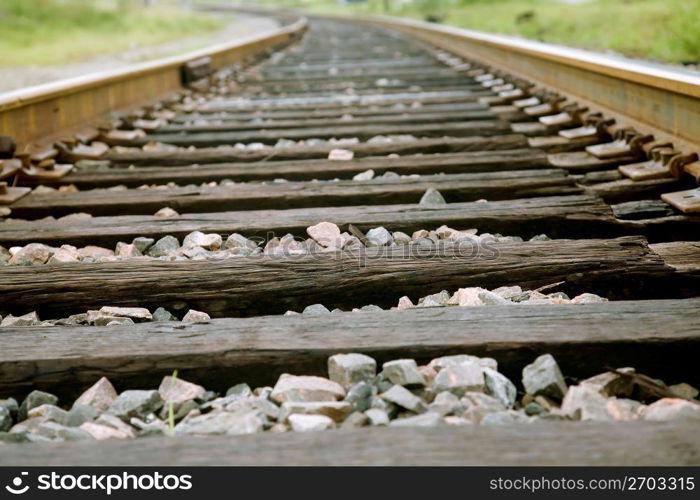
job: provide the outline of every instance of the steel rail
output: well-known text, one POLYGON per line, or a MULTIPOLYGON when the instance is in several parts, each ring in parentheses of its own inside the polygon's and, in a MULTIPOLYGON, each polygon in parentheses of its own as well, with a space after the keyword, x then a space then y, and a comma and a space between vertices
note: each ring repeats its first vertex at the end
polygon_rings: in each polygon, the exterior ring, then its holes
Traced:
POLYGON ((413 20, 379 16, 350 18, 364 22, 400 30, 414 37, 454 53, 464 58, 501 69, 557 92, 594 110, 603 112, 621 123, 655 135, 657 139, 673 141, 677 148, 689 152, 700 152, 700 74, 670 67, 512 37, 481 32, 413 20))

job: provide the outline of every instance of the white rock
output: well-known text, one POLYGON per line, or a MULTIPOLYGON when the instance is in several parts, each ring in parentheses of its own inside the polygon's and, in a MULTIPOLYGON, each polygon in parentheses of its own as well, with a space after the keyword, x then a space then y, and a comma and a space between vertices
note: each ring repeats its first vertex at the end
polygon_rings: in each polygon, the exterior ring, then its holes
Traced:
POLYGON ((99 424, 92 422, 84 422, 79 428, 85 431, 97 440, 118 439, 127 439, 131 436, 123 432, 108 426, 99 424))
POLYGON ((372 180, 375 176, 375 172, 372 168, 367 170, 353 176, 353 180, 358 181, 367 181, 372 180))
POLYGON ((288 401, 282 404, 282 411, 280 415, 280 420, 284 420, 290 416, 295 414, 314 415, 323 415, 330 418, 335 422, 341 423, 350 413, 352 409, 352 405, 345 401, 299 402, 288 401))
POLYGON ((185 315, 182 319, 182 322, 193 323, 209 322, 211 318, 208 314, 203 312, 190 309, 185 315))
POLYGON ((332 419, 324 415, 314 415, 294 414, 289 416, 288 421, 293 431, 298 432, 312 432, 326 430, 332 428, 334 424, 332 419))
POLYGON ((154 215, 155 217, 168 218, 174 217, 178 217, 180 214, 174 210, 168 207, 164 207, 156 212, 154 215))
POLYGON ((369 419, 371 425, 376 426, 385 426, 389 425, 390 420, 387 414, 384 410, 377 408, 371 408, 364 413, 369 419))
POLYGON ((588 293, 584 293, 573 298, 571 301, 572 304, 588 304, 608 302, 608 299, 599 296, 594 294, 588 293))
POLYGON ((513 408, 517 396, 517 390, 515 386, 507 377, 493 369, 489 368, 483 368, 485 382, 486 388, 486 392, 497 399, 507 408, 513 408))
POLYGON ((222 245, 222 239, 220 235, 215 233, 205 234, 199 231, 195 231, 190 233, 184 238, 182 246, 185 249, 189 249, 199 247, 209 250, 218 250, 222 245))
POLYGON ((437 394, 429 406, 430 411, 444 416, 452 414, 460 410, 461 406, 459 398, 449 391, 444 391, 437 394))
POLYGON ((421 198, 419 202, 420 205, 443 205, 447 204, 444 198, 440 192, 433 188, 428 188, 424 194, 421 198))
POLYGON ((61 263, 72 263, 79 262, 79 255, 77 249, 63 248, 68 246, 64 245, 55 252, 48 261, 48 264, 61 263))
POLYGON ((562 374, 554 358, 549 354, 539 356, 532 364, 526 366, 523 370, 523 384, 527 393, 533 395, 543 395, 558 400, 562 400, 567 391, 567 387, 562 374))
POLYGON ((492 292, 502 297, 502 298, 509 299, 521 295, 523 292, 521 287, 516 285, 517 286, 504 286, 493 290, 492 292))
POLYGON ((237 233, 229 235, 225 243, 225 248, 242 248, 251 251, 255 250, 258 246, 255 242, 237 233))
POLYGON ((288 374, 282 374, 278 380, 270 396, 272 400, 280 404, 289 401, 302 402, 325 401, 336 401, 342 399, 345 395, 345 389, 339 384, 328 379, 314 376, 296 376, 288 374))
MULTIPOLYGON (((613 372, 605 372, 581 381, 579 385, 586 385, 592 387, 602 395, 606 397, 630 397, 634 388, 633 379, 613 372)), ((620 369, 621 372, 634 372, 634 369, 620 369)))
POLYGON ((472 362, 449 366, 442 369, 438 372, 433 382, 433 390, 436 392, 449 391, 458 396, 462 396, 467 392, 480 391, 484 391, 485 383, 483 369, 479 364, 472 362))
POLYGON ((448 303, 463 306, 481 306, 486 305, 480 297, 481 292, 486 291, 482 288, 476 287, 472 287, 468 288, 461 288, 457 290, 448 303))
POLYGON ((473 422, 469 420, 462 417, 452 416, 447 416, 443 418, 444 422, 449 425, 473 425, 473 422))
POLYGON ((465 354, 455 355, 445 356, 431 360, 428 366, 429 366, 437 372, 446 367, 472 363, 476 363, 483 368, 489 368, 496 371, 498 367, 497 361, 492 358, 481 357, 465 354))
POLYGON ((226 434, 233 435, 253 434, 263 430, 263 421, 259 415, 254 411, 248 412, 240 412, 232 413, 221 411, 214 411, 203 415, 195 413, 198 410, 193 410, 194 413, 182 420, 175 428, 175 435, 222 435, 226 434))
POLYGON ((665 420, 700 420, 700 405, 683 399, 675 398, 663 398, 653 403, 644 409, 641 415, 644 420, 658 421, 665 420))
POLYGON ((330 314, 330 311, 324 305, 320 304, 313 304, 308 306, 303 310, 302 314, 315 316, 318 315, 330 314))
POLYGON ((396 385, 409 386, 424 386, 426 382, 414 359, 400 359, 387 362, 383 364, 383 376, 396 385))
POLYGON ((399 419, 391 421, 390 426, 393 427, 434 427, 443 423, 442 416, 436 413, 431 412, 427 412, 423 414, 399 419))
POLYGON ((393 242, 393 238, 391 234, 388 230, 381 226, 379 227, 370 229, 366 235, 368 242, 368 246, 384 246, 388 245, 393 242))
POLYGON ((399 300, 397 308, 400 310, 404 310, 414 308, 415 306, 412 302, 409 297, 405 296, 404 296, 399 299, 399 300))
POLYGON ((105 326, 110 324, 110 323, 126 325, 130 324, 134 324, 133 319, 125 317, 107 314, 101 311, 88 310, 86 316, 86 323, 97 326, 105 326))
POLYGON ((350 150, 342 149, 333 149, 329 152, 328 159, 332 161, 348 161, 354 159, 354 152, 350 150))
POLYGON ((482 303, 486 305, 508 305, 513 303, 499 295, 487 290, 483 290, 478 293, 478 296, 482 303))
POLYGON ((39 324, 40 320, 37 313, 34 311, 23 315, 16 317, 9 315, 2 319, 0 326, 4 327, 21 326, 33 326, 39 324))
POLYGON ((594 387, 585 385, 570 386, 563 400, 561 408, 561 413, 572 418, 583 420, 591 420, 602 421, 613 420, 612 416, 607 410, 607 399, 598 392, 594 387))
POLYGON ((338 383, 345 387, 346 389, 359 382, 364 381, 371 381, 376 375, 376 371, 377 365, 375 360, 367 355, 356 353, 350 353, 346 354, 337 354, 328 358, 328 371, 330 380, 338 383))
POLYGON ((448 305, 450 300, 450 293, 444 290, 436 294, 432 294, 422 298, 419 300, 418 307, 440 307, 448 305))
POLYGON ((381 399, 387 402, 395 404, 407 410, 417 413, 423 413, 428 409, 422 399, 412 393, 407 389, 400 385, 393 385, 392 387, 380 395, 381 399))

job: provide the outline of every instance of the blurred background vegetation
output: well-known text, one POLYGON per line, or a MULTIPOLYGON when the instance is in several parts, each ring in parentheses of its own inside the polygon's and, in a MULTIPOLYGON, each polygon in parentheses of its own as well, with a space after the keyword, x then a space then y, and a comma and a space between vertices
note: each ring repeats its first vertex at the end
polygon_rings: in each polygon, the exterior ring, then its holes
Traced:
POLYGON ((80 61, 95 55, 118 52, 124 49, 155 44, 185 37, 198 35, 219 29, 222 25, 221 21, 212 15, 198 14, 194 15, 177 0, 0 0, 0 66, 17 66, 55 64, 80 61))
POLYGON ((229 4, 244 3, 305 9, 316 13, 386 14, 434 21, 477 30, 521 36, 542 41, 602 51, 610 51, 633 57, 667 62, 697 64, 700 60, 700 0, 0 0, 0 66, 57 64, 81 61, 98 54, 116 53, 128 48, 145 46, 213 32, 227 24, 221 17, 188 10, 187 6, 193 3, 229 4))
POLYGON ((633 57, 667 62, 695 64, 700 63, 700 0, 366 0, 362 1, 312 0, 257 0, 258 4, 303 8, 311 11, 327 13, 386 14, 440 22, 465 28, 520 36, 541 41, 601 51, 610 51, 633 57))

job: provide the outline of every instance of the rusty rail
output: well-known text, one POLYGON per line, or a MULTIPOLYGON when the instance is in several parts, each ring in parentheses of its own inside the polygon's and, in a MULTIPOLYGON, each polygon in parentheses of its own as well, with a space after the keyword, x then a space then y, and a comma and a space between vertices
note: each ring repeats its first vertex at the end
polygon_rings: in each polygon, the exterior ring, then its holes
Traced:
POLYGON ((470 60, 494 66, 557 92, 616 119, 620 122, 652 134, 659 139, 673 141, 678 149, 694 152, 700 151, 700 77, 689 72, 600 54, 527 40, 418 21, 388 17, 360 17, 362 21, 397 29, 470 60))

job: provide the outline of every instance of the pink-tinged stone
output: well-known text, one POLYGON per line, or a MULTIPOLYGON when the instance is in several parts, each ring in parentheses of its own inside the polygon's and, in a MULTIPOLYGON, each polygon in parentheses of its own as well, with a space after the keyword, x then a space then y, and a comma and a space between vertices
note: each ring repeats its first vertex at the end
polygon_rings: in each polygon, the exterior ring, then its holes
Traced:
POLYGON ((79 257, 86 258, 98 259, 104 257, 114 256, 114 252, 108 249, 100 247, 94 246, 87 246, 78 250, 79 257))
POLYGON ((121 257, 132 257, 141 256, 142 254, 136 247, 134 244, 129 244, 122 242, 117 242, 115 254, 121 257))
POLYGON ((204 395, 206 391, 202 386, 177 378, 170 376, 163 377, 163 379, 158 390, 164 402, 177 404, 196 399, 204 395))
POLYGON ((280 404, 288 401, 301 402, 326 401, 336 401, 342 399, 345 395, 345 389, 339 384, 328 379, 314 376, 296 376, 288 374, 282 374, 278 380, 270 396, 272 400, 280 404))
POLYGON ((55 250, 46 245, 38 243, 31 243, 15 253, 9 261, 9 265, 27 265, 42 264, 46 263, 53 254, 55 250))
POLYGON ((102 378, 81 395, 74 403, 74 407, 83 405, 86 406, 90 406, 101 412, 106 411, 111 405, 117 397, 117 393, 111 382, 105 377, 102 378))
POLYGON ((404 310, 414 308, 415 306, 412 302, 409 297, 405 296, 404 296, 399 299, 399 300, 397 308, 400 310, 404 310))
POLYGON ((210 316, 206 313, 194 310, 189 310, 182 319, 183 322, 193 323, 206 322, 210 320, 210 316))
POLYGON ((311 238, 324 248, 331 248, 338 249, 342 248, 344 244, 344 240, 337 225, 330 222, 321 222, 321 223, 308 227, 307 232, 311 238))
POLYGON ((48 262, 49 264, 58 263, 72 263, 79 262, 78 253, 77 249, 75 247, 71 247, 67 245, 64 245, 54 253, 48 262))
POLYGON ((484 291, 484 289, 477 287, 472 287, 468 288, 462 288, 458 289, 450 300, 450 303, 456 304, 460 306, 481 306, 485 305, 479 296, 479 293, 484 291))

